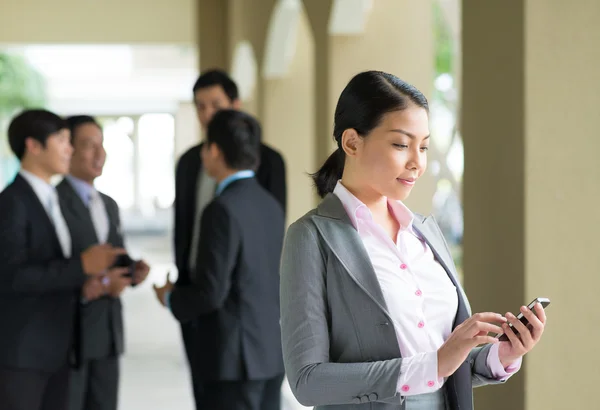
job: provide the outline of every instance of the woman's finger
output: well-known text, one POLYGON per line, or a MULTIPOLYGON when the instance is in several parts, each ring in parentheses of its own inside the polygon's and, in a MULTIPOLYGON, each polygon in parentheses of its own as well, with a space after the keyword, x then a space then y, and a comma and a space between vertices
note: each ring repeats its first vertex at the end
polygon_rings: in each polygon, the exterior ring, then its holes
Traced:
POLYGON ((483 322, 473 322, 470 327, 464 330, 468 331, 471 337, 477 336, 483 332, 484 334, 489 333, 501 333, 503 329, 499 326, 491 323, 483 322))
POLYGON ((512 346, 512 348, 519 352, 524 351, 525 351, 525 348, 521 340, 513 330, 508 324, 505 324, 502 326, 503 332, 507 337, 512 346))
POLYGON ((499 342, 500 341, 496 338, 492 336, 478 336, 473 339, 473 341, 477 344, 475 345, 490 344, 494 344, 499 342))
POLYGON ((511 313, 507 314, 507 318, 514 328, 519 334, 519 337, 524 347, 528 350, 533 346, 533 340, 530 329, 529 329, 518 319, 511 313))
POLYGON ((545 310, 542 306, 541 303, 538 302, 534 307, 534 308, 536 315, 542 324, 546 325, 546 319, 545 310))
POLYGON ((530 328, 533 340, 536 341, 540 338, 542 334, 544 329, 544 325, 536 315, 534 312, 526 308, 525 310, 521 309, 525 317, 529 322, 528 328, 530 328))

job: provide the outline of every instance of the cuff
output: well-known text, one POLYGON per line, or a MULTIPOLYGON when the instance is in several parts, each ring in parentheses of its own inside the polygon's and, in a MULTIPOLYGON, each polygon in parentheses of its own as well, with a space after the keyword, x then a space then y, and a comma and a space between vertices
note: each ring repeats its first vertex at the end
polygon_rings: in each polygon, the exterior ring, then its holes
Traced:
POLYGON ((171 291, 167 291, 166 293, 165 291, 165 305, 168 310, 171 311, 171 306, 170 301, 172 293, 171 291))
POLYGON ((444 378, 438 378, 438 372, 437 351, 432 352, 422 353, 410 357, 402 358, 400 373, 396 391, 403 396, 408 396, 434 392, 443 386, 444 378))
POLYGON ((505 369, 502 365, 499 358, 499 343, 495 343, 490 349, 488 353, 487 360, 487 365, 491 372, 493 377, 497 380, 502 381, 506 380, 515 373, 519 371, 522 363, 522 358, 520 358, 507 367, 505 369))

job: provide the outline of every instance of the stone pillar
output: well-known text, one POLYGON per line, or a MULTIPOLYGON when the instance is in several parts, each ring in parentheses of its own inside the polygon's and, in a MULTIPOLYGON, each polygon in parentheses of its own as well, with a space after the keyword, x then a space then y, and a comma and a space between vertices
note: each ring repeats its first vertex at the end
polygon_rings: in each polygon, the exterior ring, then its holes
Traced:
POLYGON ((198 38, 200 62, 200 71, 215 68, 219 68, 228 70, 230 66, 232 49, 230 49, 229 7, 229 1, 219 0, 198 0, 197 12, 198 14, 198 38))
POLYGON ((462 127, 465 151, 465 170, 463 190, 465 223, 464 252, 465 287, 475 311, 514 311, 537 296, 549 297, 553 303, 548 309, 548 325, 542 341, 525 359, 522 370, 504 385, 476 389, 476 408, 493 409, 559 409, 592 408, 597 404, 596 381, 600 358, 595 352, 595 342, 599 336, 596 289, 600 288, 600 256, 597 237, 600 226, 600 164, 598 160, 600 119, 600 84, 598 73, 600 62, 600 2, 586 1, 569 2, 538 0, 502 2, 463 1, 462 13, 463 29, 463 92, 462 127))

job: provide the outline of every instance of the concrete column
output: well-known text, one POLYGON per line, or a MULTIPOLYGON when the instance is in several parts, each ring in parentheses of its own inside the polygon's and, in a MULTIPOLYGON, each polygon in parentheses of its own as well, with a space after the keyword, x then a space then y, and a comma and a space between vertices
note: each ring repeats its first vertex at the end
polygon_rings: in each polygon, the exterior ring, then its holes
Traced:
POLYGON ((330 72, 330 46, 328 26, 333 2, 333 0, 303 0, 306 12, 308 16, 314 38, 315 56, 313 69, 315 78, 314 87, 315 135, 316 136, 315 155, 317 165, 320 165, 327 157, 331 151, 332 129, 333 119, 330 115, 332 104, 335 104, 335 100, 332 100, 329 92, 330 72))
MULTIPOLYGON (((252 45, 254 53, 259 69, 259 73, 261 72, 264 59, 265 46, 270 19, 277 0, 261 0, 257 1, 235 0, 228 0, 230 9, 229 22, 228 21, 230 35, 229 40, 229 44, 230 54, 234 50, 236 45, 242 41, 248 41, 252 45)), ((251 113, 262 120, 264 112, 264 89, 263 78, 259 74, 257 80, 251 113)))
POLYGON ((314 64, 315 55, 313 38, 306 13, 301 9, 296 30, 295 52, 284 77, 267 79, 263 82, 265 108, 263 120, 265 141, 280 151, 286 162, 288 195, 287 208, 287 219, 289 223, 294 222, 316 205, 312 181, 308 174, 315 172, 317 165, 315 158, 316 149, 315 124, 315 111, 314 85, 315 81, 314 64))
POLYGON ((537 296, 549 297, 553 303, 548 309, 548 325, 542 341, 525 359, 522 370, 504 385, 477 389, 475 402, 478 409, 558 409, 593 408, 597 402, 596 383, 600 358, 595 352, 595 341, 600 337, 597 291, 600 286, 600 256, 598 242, 600 189, 599 130, 600 83, 597 78, 600 61, 600 3, 593 1, 568 2, 537 0, 517 0, 510 2, 487 2, 463 0, 463 93, 462 128, 465 150, 465 170, 463 190, 465 223, 464 252, 465 287, 475 311, 514 311, 537 296))
POLYGON ((197 12, 198 14, 198 38, 200 62, 200 71, 215 68, 219 68, 227 70, 230 66, 232 49, 230 49, 229 2, 222 0, 198 0, 197 12))

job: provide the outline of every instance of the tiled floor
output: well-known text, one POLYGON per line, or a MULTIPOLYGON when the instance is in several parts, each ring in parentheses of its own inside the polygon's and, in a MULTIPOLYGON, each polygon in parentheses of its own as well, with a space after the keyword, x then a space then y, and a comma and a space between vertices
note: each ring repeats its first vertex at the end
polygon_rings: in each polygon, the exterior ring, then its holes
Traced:
MULTIPOLYGON (((172 269, 170 245, 170 239, 155 237, 129 237, 128 248, 132 257, 143 257, 152 267, 148 280, 136 289, 128 289, 123 296, 125 318, 127 351, 122 363, 119 410, 193 410, 193 402, 188 372, 180 339, 178 324, 167 311, 157 303, 151 285, 164 283, 168 270, 172 269)), ((285 381, 283 388, 283 410, 298 410, 306 408, 296 403, 285 381)))

